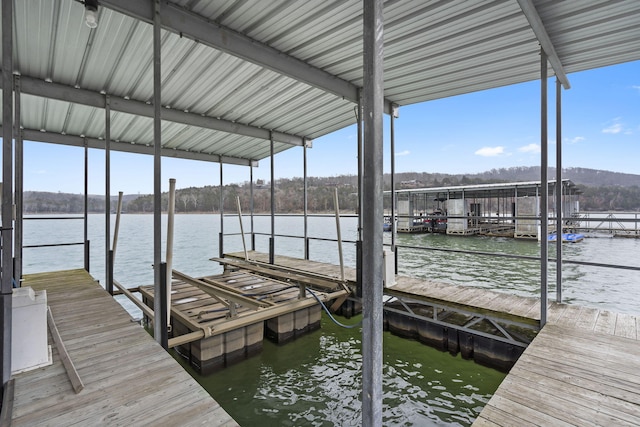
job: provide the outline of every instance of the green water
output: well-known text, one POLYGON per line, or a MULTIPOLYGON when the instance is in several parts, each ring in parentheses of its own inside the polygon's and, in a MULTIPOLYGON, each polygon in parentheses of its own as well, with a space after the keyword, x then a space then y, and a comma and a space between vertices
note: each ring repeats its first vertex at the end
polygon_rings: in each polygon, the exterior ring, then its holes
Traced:
MULTIPOLYGON (((323 315, 321 330, 299 338, 293 342, 280 346, 265 340, 263 351, 247 360, 206 377, 189 370, 196 379, 233 418, 243 426, 361 426, 361 329, 341 329, 323 315)), ((500 384, 505 374, 430 348, 418 342, 397 337, 384 332, 383 403, 383 424, 391 426, 470 425, 500 384)), ((355 323, 358 319, 354 318, 344 322, 355 323)))

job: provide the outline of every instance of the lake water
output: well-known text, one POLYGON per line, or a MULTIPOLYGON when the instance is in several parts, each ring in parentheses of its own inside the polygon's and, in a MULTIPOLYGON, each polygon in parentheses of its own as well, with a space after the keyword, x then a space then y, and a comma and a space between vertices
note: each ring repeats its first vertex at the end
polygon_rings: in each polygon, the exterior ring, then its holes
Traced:
MULTIPOLYGON (((244 362, 207 377, 194 376, 241 425, 360 425, 361 329, 341 329, 323 316, 321 330, 280 347, 265 340, 262 353, 244 362)), ((384 425, 470 425, 504 377, 502 373, 401 338, 384 333, 384 425)), ((539 262, 411 249, 399 247, 399 273, 443 282, 487 288, 524 295, 539 296, 539 262)), ((640 275, 635 271, 564 264, 563 296, 565 301, 632 314, 640 313, 640 275)), ((174 268, 194 276, 220 273, 222 268, 208 259, 218 255, 219 215, 179 215, 175 217, 174 268)), ((115 279, 129 287, 153 283, 153 219, 151 215, 122 215, 115 264, 115 279)), ((499 238, 415 234, 398 236, 398 245, 467 250, 538 256, 540 248, 538 242, 499 238)), ((640 239, 588 238, 581 243, 563 245, 565 259, 639 266, 640 239)), ((25 220, 25 245, 36 244, 81 242, 83 238, 83 220, 25 220)), ((83 267, 83 246, 24 249, 24 273, 83 267)), ((91 274, 104 282, 104 215, 90 215, 91 274)), ((336 239, 336 226, 334 217, 309 217, 309 237, 336 239)), ((337 243, 313 240, 310 244, 311 260, 339 263, 337 243)), ((300 217, 277 217, 275 234, 302 235, 304 220, 300 217)), ((303 243, 300 239, 275 237, 277 254, 303 257, 303 243)), ((357 218, 341 218, 342 239, 352 241, 357 239, 357 218)), ((242 251, 242 243, 239 235, 225 237, 225 251, 242 251)), ((344 243, 344 264, 355 267, 355 244, 344 243)), ((256 232, 269 233, 270 217, 254 217, 256 232)), ((225 233, 238 233, 238 217, 227 216, 224 225, 225 233)), ((267 252, 268 236, 258 235, 255 249, 267 252)), ((117 298, 136 318, 141 316, 135 306, 123 297, 117 298)), ((556 268, 550 263, 549 290, 554 293, 556 268)), ((245 233, 250 229, 249 217, 244 218, 245 233)), ((385 242, 389 244, 390 236, 385 232, 385 242)), ((550 245, 550 257, 556 249, 550 245)))

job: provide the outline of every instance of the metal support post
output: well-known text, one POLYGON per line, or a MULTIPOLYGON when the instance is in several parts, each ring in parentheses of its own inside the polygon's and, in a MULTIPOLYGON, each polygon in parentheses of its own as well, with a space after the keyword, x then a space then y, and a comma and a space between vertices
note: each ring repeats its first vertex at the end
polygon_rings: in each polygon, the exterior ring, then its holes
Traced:
POLYGON ((272 266, 275 262, 275 241, 274 237, 269 237, 269 264, 272 264, 272 266))
POLYGON ((541 281, 541 299, 540 326, 543 327, 546 323, 547 319, 548 291, 548 190, 548 156, 547 123, 547 56, 542 48, 540 52, 541 60, 541 141, 541 192, 540 205, 541 213, 540 217, 541 225, 540 245, 541 281))
POLYGON ((85 270, 90 273, 90 240, 85 240, 84 249, 84 254, 85 270))
POLYGON ((112 270, 111 266, 112 260, 112 256, 110 252, 111 233, 110 222, 110 162, 110 115, 110 101, 109 96, 105 95, 105 238, 106 274, 106 287, 113 295, 113 289, 112 287, 113 279, 110 275, 112 270))
POLYGON ((220 215, 220 222, 219 245, 219 257, 222 258, 224 254, 224 201, 223 168, 223 164, 221 160, 220 162, 219 176, 220 182, 219 209, 220 215))
POLYGON ((307 153, 307 142, 305 138, 303 146, 303 193, 304 233, 304 259, 309 261, 309 251, 308 228, 308 176, 307 153))
MULTIPOLYGON (((395 107, 392 105, 392 112, 390 116, 390 152, 391 172, 390 176, 391 184, 391 215, 390 219, 391 223, 391 251, 395 253, 396 249, 396 233, 397 231, 395 219, 396 210, 395 191, 395 107)), ((397 267, 396 269, 396 275, 397 273, 397 267)))
POLYGON ((154 294, 159 296, 154 299, 154 306, 156 306, 155 301, 157 299, 160 307, 159 311, 153 311, 160 314, 158 317, 154 319, 154 330, 159 330, 159 334, 156 339, 166 351, 168 348, 168 312, 167 308, 168 306, 167 283, 167 266, 165 262, 161 262, 159 266, 160 286, 160 294, 154 294))
POLYGON ((363 98, 364 110, 364 169, 362 217, 363 221, 363 245, 362 249, 363 275, 362 371, 363 375, 362 410, 363 415, 362 424, 366 426, 382 426, 382 379, 383 285, 382 259, 383 255, 383 205, 381 196, 383 188, 383 119, 384 107, 383 54, 383 0, 363 0, 364 43, 364 94, 363 98))
POLYGON ((398 260, 399 258, 398 253, 398 249, 396 246, 396 250, 392 253, 394 253, 394 272, 397 276, 398 272, 398 260))
POLYGON ((363 141, 362 137, 363 133, 362 124, 362 94, 359 90, 358 102, 356 111, 357 121, 357 150, 358 172, 358 195, 357 210, 358 216, 357 231, 356 254, 356 294, 360 299, 362 296, 362 213, 363 197, 362 193, 363 169, 362 171, 363 155, 363 141))
POLYGON ((90 259, 89 257, 90 253, 88 235, 88 145, 86 139, 84 141, 84 216, 83 220, 84 242, 84 267, 87 272, 90 272, 90 259))
POLYGON ((254 220, 254 187, 253 170, 253 166, 251 163, 250 168, 250 223, 251 245, 251 250, 255 252, 255 243, 254 220))
POLYGON ((563 260, 562 247, 563 217, 563 194, 562 171, 562 83, 557 78, 556 83, 556 195, 556 286, 556 302, 562 303, 562 258, 563 260))
POLYGON ((270 192, 271 229, 271 234, 269 242, 269 263, 274 264, 275 253, 274 255, 275 247, 274 243, 275 239, 275 177, 274 166, 275 162, 274 155, 274 142, 272 133, 270 133, 270 177, 271 181, 270 192))
POLYGON ((23 214, 24 152, 22 133, 20 128, 21 118, 21 103, 20 76, 16 75, 14 78, 14 107, 15 111, 14 118, 15 156, 15 214, 14 269, 13 276, 18 286, 21 286, 23 259, 23 252, 22 248, 23 242, 23 214))
POLYGON ((310 240, 307 236, 304 240, 305 247, 305 251, 306 257, 305 259, 309 260, 310 254, 310 240))
MULTIPOLYGON (((166 309, 166 304, 162 305, 162 297, 165 287, 161 272, 161 258, 162 254, 161 247, 161 164, 161 75, 161 0, 154 0, 153 21, 153 98, 154 114, 153 123, 154 145, 154 225, 153 233, 154 237, 153 243, 154 253, 154 295, 161 296, 154 298, 154 312, 162 314, 166 309)), ((162 343, 162 335, 166 328, 166 318, 154 321, 154 336, 157 342, 162 343)))
POLYGON ((2 136, 2 207, 1 211, 2 223, 1 234, 2 242, 0 292, 0 316, 2 335, 0 342, 0 354, 2 358, 2 385, 3 389, 11 377, 11 342, 12 320, 13 238, 12 231, 13 203, 12 194, 13 172, 12 168, 13 154, 13 60, 13 0, 2 0, 2 80, 3 88, 2 95, 3 117, 2 136))
POLYGON ((114 266, 114 251, 109 249, 108 253, 107 276, 107 283, 106 288, 109 293, 109 294, 113 296, 113 290, 114 284, 113 280, 114 266))
POLYGON ((167 226, 165 264, 165 283, 164 281, 166 300, 166 305, 162 306, 166 308, 167 312, 165 324, 168 326, 170 322, 171 314, 171 300, 172 278, 174 235, 175 209, 176 179, 170 177, 169 182, 169 196, 167 214, 167 226))

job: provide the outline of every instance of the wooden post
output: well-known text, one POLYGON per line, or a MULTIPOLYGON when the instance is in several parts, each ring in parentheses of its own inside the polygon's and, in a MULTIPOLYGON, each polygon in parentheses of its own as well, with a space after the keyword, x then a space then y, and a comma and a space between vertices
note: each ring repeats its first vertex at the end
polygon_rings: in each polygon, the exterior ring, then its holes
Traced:
POLYGON ((336 187, 334 190, 334 203, 336 223, 338 248, 340 265, 341 279, 344 283, 344 265, 343 256, 341 235, 340 218, 339 209, 338 194, 338 190, 336 187))
POLYGON ((239 196, 236 196, 236 200, 238 216, 239 220, 240 231, 241 235, 245 258, 245 260, 248 260, 248 255, 243 226, 242 215, 240 200, 239 196))
POLYGON ((167 311, 166 320, 168 326, 170 322, 171 312, 171 298, 172 272, 173 249, 174 231, 175 203, 175 192, 176 180, 172 177, 169 181, 169 189, 168 212, 167 227, 166 250, 166 289, 167 311))

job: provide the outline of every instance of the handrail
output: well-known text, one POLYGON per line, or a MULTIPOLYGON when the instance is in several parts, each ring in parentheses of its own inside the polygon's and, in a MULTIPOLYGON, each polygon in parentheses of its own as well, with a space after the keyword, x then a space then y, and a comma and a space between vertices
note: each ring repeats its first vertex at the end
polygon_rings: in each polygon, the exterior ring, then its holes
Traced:
POLYGON ((30 245, 23 245, 23 248, 32 248, 49 247, 64 246, 83 245, 86 243, 84 242, 73 242, 69 243, 62 243, 50 244, 30 245))
MULTIPOLYGON (((307 239, 312 240, 322 241, 337 242, 338 240, 336 239, 316 237, 307 237, 307 239)), ((280 234, 276 234, 273 236, 277 237, 292 238, 305 239, 305 236, 290 235, 280 234)), ((254 232, 253 235, 271 236, 271 234, 269 233, 254 232)), ((352 243, 354 244, 358 242, 353 240, 348 240, 342 239, 342 243, 352 243)), ((225 237, 226 236, 240 235, 240 233, 225 233, 225 237)))
POLYGON ((23 217, 23 220, 69 220, 80 219, 84 219, 84 217, 83 216, 63 217, 30 217, 27 216, 23 217))
MULTIPOLYGON (((532 261, 540 261, 540 257, 521 255, 517 255, 494 252, 473 251, 457 249, 438 248, 424 247, 408 245, 396 245, 396 247, 410 249, 419 250, 436 251, 454 253, 488 256, 517 259, 522 259, 532 261)), ((570 264, 590 266, 610 268, 621 269, 636 271, 640 271, 640 267, 629 266, 616 264, 610 264, 581 261, 569 260, 563 259, 562 264, 570 264)), ((555 262, 556 258, 547 258, 551 262, 555 262)))

